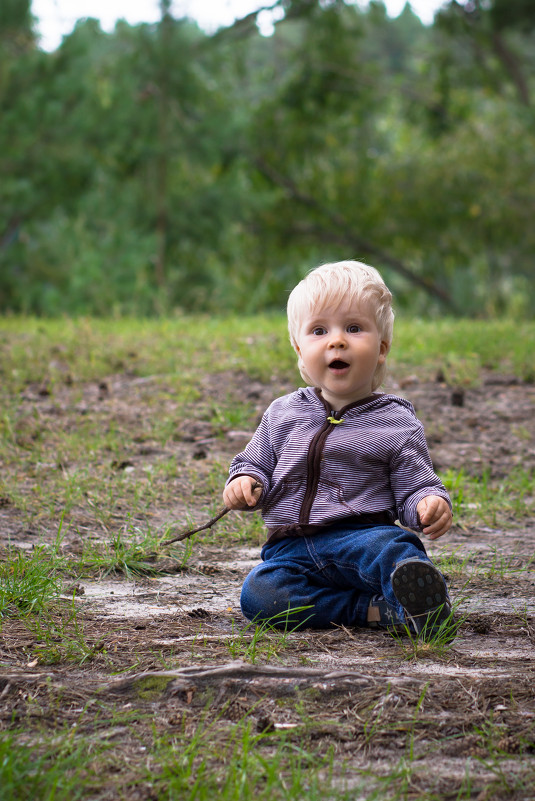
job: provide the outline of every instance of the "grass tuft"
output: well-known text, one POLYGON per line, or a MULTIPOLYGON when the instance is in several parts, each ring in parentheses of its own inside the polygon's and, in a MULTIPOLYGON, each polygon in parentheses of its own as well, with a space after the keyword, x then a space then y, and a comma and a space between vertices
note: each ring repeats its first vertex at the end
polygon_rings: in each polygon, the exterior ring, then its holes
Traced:
POLYGON ((62 591, 61 581, 53 561, 52 562, 44 547, 39 547, 28 553, 21 550, 8 550, 4 561, 0 563, 0 617, 13 617, 33 615, 38 615, 47 612, 51 605, 57 601, 62 591))
POLYGON ((235 629, 235 622, 232 620, 232 635, 227 638, 226 643, 229 652, 233 658, 247 660, 254 664, 260 658, 268 661, 273 658, 279 658, 280 653, 291 646, 290 635, 299 628, 301 628, 306 619, 298 622, 291 620, 290 615, 300 615, 313 607, 310 606, 292 608, 279 613, 264 621, 260 622, 252 621, 239 630, 235 629))
POLYGON ((417 636, 407 624, 401 631, 392 630, 391 634, 398 644, 405 660, 416 660, 426 658, 440 658, 446 656, 453 646, 454 641, 466 617, 458 615, 458 609, 464 599, 458 599, 455 603, 449 616, 437 626, 433 626, 424 636, 417 636))

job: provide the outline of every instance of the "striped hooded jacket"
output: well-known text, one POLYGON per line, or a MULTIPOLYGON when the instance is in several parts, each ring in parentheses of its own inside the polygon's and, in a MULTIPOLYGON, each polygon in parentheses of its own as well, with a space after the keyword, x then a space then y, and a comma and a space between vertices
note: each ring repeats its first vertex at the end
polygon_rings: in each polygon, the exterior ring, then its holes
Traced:
POLYGON ((335 414, 318 391, 308 386, 275 400, 266 411, 256 432, 246 448, 233 459, 229 473, 229 481, 245 473, 261 482, 263 490, 255 509, 261 509, 270 540, 289 535, 310 534, 328 525, 354 518, 361 522, 379 523, 399 521, 401 525, 421 531, 416 508, 419 501, 430 494, 441 496, 451 505, 448 494, 433 469, 422 426, 409 401, 390 394, 376 394, 348 405, 335 414))

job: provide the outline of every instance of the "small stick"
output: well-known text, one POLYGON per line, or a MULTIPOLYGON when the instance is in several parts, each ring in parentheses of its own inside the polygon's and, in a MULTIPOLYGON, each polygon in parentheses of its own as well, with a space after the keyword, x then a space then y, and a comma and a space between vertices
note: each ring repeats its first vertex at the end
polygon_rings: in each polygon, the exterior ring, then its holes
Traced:
POLYGON ((197 528, 182 533, 159 544, 164 546, 181 541, 199 532, 210 528, 226 514, 232 510, 226 506, 219 511, 217 515, 212 518, 205 524, 197 528))
MULTIPOLYGON (((224 506, 217 514, 206 523, 199 527, 182 533, 161 543, 160 546, 166 546, 176 542, 178 542, 188 538, 198 532, 209 529, 231 510, 228 506, 224 506)), ((257 489, 262 489, 262 484, 258 482, 254 482, 251 488, 253 492, 257 489)))

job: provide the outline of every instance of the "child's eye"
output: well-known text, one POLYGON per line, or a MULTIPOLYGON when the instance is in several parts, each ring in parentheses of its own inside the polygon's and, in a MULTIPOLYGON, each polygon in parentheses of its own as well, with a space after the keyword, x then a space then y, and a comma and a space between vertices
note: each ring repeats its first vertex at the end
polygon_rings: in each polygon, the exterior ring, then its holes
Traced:
POLYGON ((347 327, 348 334, 349 333, 358 333, 362 330, 360 325, 356 324, 352 324, 347 327))
POLYGON ((324 327, 320 326, 316 326, 312 331, 313 335, 320 336, 326 333, 326 329, 324 327))

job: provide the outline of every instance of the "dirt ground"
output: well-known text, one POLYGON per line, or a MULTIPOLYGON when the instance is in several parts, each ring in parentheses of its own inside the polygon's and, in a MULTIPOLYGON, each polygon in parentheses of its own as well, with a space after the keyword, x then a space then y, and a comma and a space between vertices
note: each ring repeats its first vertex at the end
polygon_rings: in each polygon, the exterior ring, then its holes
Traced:
MULTIPOLYGON (((86 642, 95 644, 92 655, 82 663, 43 664, 35 655, 35 640, 22 619, 4 619, 0 647, 0 724, 4 731, 23 726, 30 734, 78 724, 80 736, 111 737, 128 790, 122 790, 126 799, 156 798, 142 782, 128 782, 135 745, 131 728, 109 729, 111 710, 129 707, 163 731, 194 724, 206 710, 225 727, 248 717, 258 732, 281 734, 322 753, 331 748, 343 787, 354 788, 354 799, 373 797, 360 789, 363 773, 370 770, 378 788, 382 777, 391 777, 375 798, 414 798, 535 799, 535 563, 535 521, 530 514, 481 520, 476 503, 467 500, 470 524, 456 524, 448 535, 428 547, 446 574, 461 626, 450 649, 414 649, 409 641, 382 632, 337 628, 329 631, 292 633, 285 639, 267 632, 256 643, 239 610, 240 586, 249 569, 258 561, 260 543, 233 534, 240 516, 228 515, 212 531, 196 539, 186 566, 172 551, 153 562, 157 573, 130 578, 120 575, 77 577, 64 585, 66 597, 73 591, 86 642), (396 780, 392 772, 404 760, 412 769, 396 780)), ((21 422, 37 407, 41 425, 57 425, 58 407, 74 426, 81 415, 120 420, 127 430, 143 429, 118 468, 133 473, 172 458, 182 465, 165 500, 150 511, 151 527, 185 518, 202 523, 220 503, 220 489, 213 487, 213 465, 224 465, 247 441, 250 431, 228 428, 219 432, 212 422, 200 419, 194 425, 177 422, 177 434, 163 445, 152 442, 146 404, 147 381, 120 376, 75 390, 66 382, 52 404, 41 386, 28 386, 20 403, 21 422), (194 468, 203 493, 200 505, 194 499, 186 476, 194 468)), ((485 468, 492 495, 518 466, 532 472, 535 465, 535 387, 508 376, 487 373, 478 388, 458 389, 437 378, 407 375, 391 380, 391 389, 412 401, 424 423, 435 467, 479 476, 485 468)), ((0 544, 31 550, 39 536, 55 540, 55 522, 44 519, 38 529, 27 524, 7 497, 0 506, 0 544)), ((238 375, 206 377, 204 389, 244 394, 259 415, 272 398, 289 388, 277 383, 267 386, 238 375)), ((66 554, 79 552, 81 538, 103 539, 108 535, 82 502, 73 512, 62 544, 66 554)), ((111 783, 89 797, 114 799, 117 788, 111 783)), ((172 398, 165 398, 158 413, 174 414, 172 398)), ((136 738, 150 736, 140 721, 136 738)), ((124 523, 126 511, 116 511, 117 525, 124 523)))

